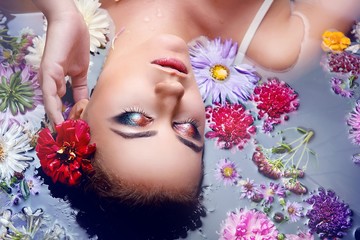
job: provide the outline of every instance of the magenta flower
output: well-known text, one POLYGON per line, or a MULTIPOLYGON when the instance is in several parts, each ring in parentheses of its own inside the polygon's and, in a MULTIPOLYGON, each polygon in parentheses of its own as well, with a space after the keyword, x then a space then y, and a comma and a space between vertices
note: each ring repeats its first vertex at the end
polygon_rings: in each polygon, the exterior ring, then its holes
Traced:
POLYGON ((210 127, 212 131, 207 132, 204 136, 210 139, 217 138, 217 143, 220 148, 226 149, 230 149, 236 147, 239 149, 243 149, 245 145, 251 138, 251 136, 255 134, 257 128, 253 125, 254 119, 250 112, 246 110, 244 106, 240 104, 231 104, 227 102, 224 105, 216 104, 213 106, 208 106, 206 109, 206 117, 210 127))
POLYGON ((215 169, 216 173, 215 175, 217 180, 225 182, 224 183, 224 185, 232 185, 236 184, 236 183, 240 176, 239 176, 235 163, 225 158, 222 158, 217 164, 216 171, 215 169))
POLYGON ((241 209, 237 209, 233 212, 228 212, 228 218, 224 221, 222 223, 220 234, 220 240, 228 240, 251 239, 265 239, 269 240, 273 239, 277 239, 278 232, 273 222, 262 212, 254 210, 241 209))
POLYGON ((288 215, 290 221, 292 222, 296 222, 305 215, 303 213, 303 208, 300 204, 296 202, 291 202, 289 201, 286 203, 285 210, 288 215))
POLYGON ((325 67, 331 72, 335 73, 344 74, 359 75, 360 73, 360 57, 355 54, 352 54, 348 52, 344 51, 343 52, 335 53, 329 53, 328 52, 325 67))
POLYGON ((232 102, 236 102, 240 99, 245 101, 249 99, 254 89, 260 78, 256 73, 254 68, 250 65, 244 64, 235 65, 234 61, 238 50, 238 44, 230 40, 223 41, 219 38, 212 40, 202 37, 194 42, 189 48, 190 58, 196 80, 201 94, 204 100, 211 96, 213 103, 218 102, 224 102, 228 100, 232 102))
POLYGON ((270 125, 276 125, 280 123, 282 116, 286 121, 288 118, 287 114, 297 110, 299 106, 299 102, 298 95, 289 85, 282 81, 276 78, 271 78, 266 82, 256 87, 253 94, 252 98, 255 103, 258 110, 258 119, 264 119, 264 123, 263 130, 268 133, 274 129, 270 125))
POLYGON ((334 93, 343 97, 348 98, 349 98, 353 97, 354 93, 354 91, 350 89, 349 88, 345 82, 341 79, 337 77, 332 77, 331 82, 331 87, 334 93))
POLYGON ((308 226, 310 230, 310 233, 318 233, 321 239, 329 239, 342 238, 346 234, 345 232, 351 228, 352 224, 352 212, 347 204, 339 200, 339 197, 333 191, 320 188, 319 187, 318 194, 313 194, 306 202, 311 205, 311 208, 307 211, 306 216, 309 219, 308 226))

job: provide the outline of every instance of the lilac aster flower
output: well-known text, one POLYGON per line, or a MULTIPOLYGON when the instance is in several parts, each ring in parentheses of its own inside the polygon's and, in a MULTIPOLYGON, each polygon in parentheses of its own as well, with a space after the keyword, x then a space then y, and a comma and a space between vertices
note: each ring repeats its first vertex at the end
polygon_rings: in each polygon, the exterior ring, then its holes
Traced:
POLYGON ((254 180, 251 180, 248 178, 245 180, 240 181, 241 189, 241 193, 240 198, 246 198, 251 199, 255 196, 260 194, 260 191, 258 185, 254 183, 254 180))
POLYGON ((347 122, 350 128, 349 131, 349 137, 354 144, 359 145, 360 145, 360 101, 358 100, 355 105, 354 109, 353 110, 349 115, 347 122))
POLYGON ((222 158, 218 163, 216 169, 216 175, 215 175, 217 179, 224 182, 224 185, 234 185, 239 177, 240 177, 236 168, 236 167, 235 163, 225 158, 222 158))
POLYGON ((227 240, 250 239, 277 239, 278 233, 276 227, 272 221, 262 212, 254 210, 241 209, 237 209, 233 212, 228 212, 228 218, 224 221, 222 223, 220 234, 220 240, 227 240))
POLYGON ((297 222, 299 220, 304 216, 302 210, 303 212, 303 208, 299 203, 295 202, 291 202, 289 200, 286 204, 285 209, 288 215, 290 221, 293 222, 297 222))
POLYGON ((211 41, 204 37, 197 40, 189 48, 190 58, 194 73, 199 89, 204 100, 208 98, 211 94, 213 102, 223 102, 227 99, 232 102, 236 102, 240 99, 245 101, 249 99, 256 85, 260 79, 259 75, 256 74, 255 70, 252 66, 245 64, 241 64, 235 65, 234 61, 238 50, 238 44, 230 40, 222 41, 219 37, 211 41))
POLYGON ((275 196, 278 196, 283 198, 287 196, 286 195, 285 191, 286 191, 285 187, 281 185, 278 183, 276 184, 272 182, 271 181, 268 187, 264 184, 262 184, 260 185, 261 193, 264 198, 265 202, 265 204, 272 204, 275 196))
POLYGON ((321 239, 331 239, 340 238, 344 236, 346 231, 350 229, 352 225, 352 212, 347 204, 339 200, 338 196, 332 191, 319 188, 318 193, 311 196, 306 202, 311 205, 311 209, 307 210, 306 217, 309 218, 308 226, 310 230, 310 233, 318 233, 321 239))

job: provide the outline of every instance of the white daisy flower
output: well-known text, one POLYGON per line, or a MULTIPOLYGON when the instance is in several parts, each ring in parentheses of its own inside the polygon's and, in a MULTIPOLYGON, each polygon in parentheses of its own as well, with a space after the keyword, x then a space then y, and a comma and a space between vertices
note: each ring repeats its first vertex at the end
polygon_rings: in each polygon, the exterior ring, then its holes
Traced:
POLYGON ((109 22, 107 14, 99 8, 101 4, 100 4, 98 0, 75 0, 75 3, 78 9, 83 16, 86 23, 88 27, 90 35, 90 52, 96 52, 97 48, 104 47, 107 42, 106 34, 110 33, 109 32, 109 22))
POLYGON ((1 121, 0 124, 0 179, 8 183, 15 172, 21 172, 26 169, 30 164, 26 161, 31 161, 34 159, 30 156, 26 155, 26 152, 32 149, 30 145, 30 140, 26 134, 23 134, 25 130, 23 126, 16 123, 9 124, 8 121, 1 121))
POLYGON ((46 40, 46 36, 45 34, 42 36, 38 36, 33 39, 33 46, 28 47, 27 49, 29 52, 25 57, 26 63, 30 65, 35 69, 38 70, 40 67, 41 60, 44 52, 45 44, 46 40))

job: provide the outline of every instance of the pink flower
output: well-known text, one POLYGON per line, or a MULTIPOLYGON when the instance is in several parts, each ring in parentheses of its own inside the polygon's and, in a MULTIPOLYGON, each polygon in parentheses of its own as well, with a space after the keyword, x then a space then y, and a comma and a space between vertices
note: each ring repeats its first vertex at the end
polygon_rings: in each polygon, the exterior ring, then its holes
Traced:
POLYGON ((270 240, 277 239, 278 232, 273 222, 262 212, 254 210, 241 209, 237 209, 233 212, 228 212, 228 218, 224 221, 222 223, 220 234, 220 240, 238 240, 257 239, 270 240))
POLYGON ((223 105, 218 103, 213 105, 206 108, 206 117, 210 127, 212 131, 207 132, 205 136, 210 139, 217 138, 217 142, 220 148, 226 149, 230 149, 236 146, 239 149, 243 149, 245 144, 250 140, 252 135, 256 133, 256 128, 253 124, 254 120, 253 116, 247 111, 243 105, 239 104, 231 104, 227 102, 223 105))
POLYGON ((286 239, 289 240, 314 240, 314 236, 310 233, 307 233, 301 232, 296 235, 297 234, 286 234, 286 239))
POLYGON ((216 175, 215 175, 218 180, 224 182, 224 185, 233 185, 235 184, 237 179, 240 177, 236 168, 236 167, 235 163, 225 158, 223 158, 218 162, 216 170, 216 175))

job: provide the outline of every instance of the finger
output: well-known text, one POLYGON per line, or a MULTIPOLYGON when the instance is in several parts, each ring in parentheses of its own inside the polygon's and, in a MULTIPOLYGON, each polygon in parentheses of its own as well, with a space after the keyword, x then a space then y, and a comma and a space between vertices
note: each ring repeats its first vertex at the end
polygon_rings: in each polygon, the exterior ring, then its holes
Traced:
POLYGON ((51 122, 56 125, 62 123, 64 120, 62 113, 62 102, 60 98, 56 95, 57 96, 50 96, 44 95, 44 105, 46 113, 50 121, 51 122))
POLYGON ((69 119, 77 119, 81 118, 82 114, 86 107, 88 103, 88 101, 87 99, 83 99, 79 101, 74 105, 69 114, 69 119))
POLYGON ((75 102, 77 102, 82 99, 88 99, 88 92, 87 79, 87 75, 83 76, 72 77, 72 83, 73 97, 75 102))
POLYGON ((57 86, 53 79, 44 75, 43 74, 43 79, 41 87, 43 92, 43 98, 45 110, 50 121, 54 123, 54 124, 58 124, 64 121, 64 119, 62 113, 62 102, 60 97, 58 96, 57 91, 57 86))

